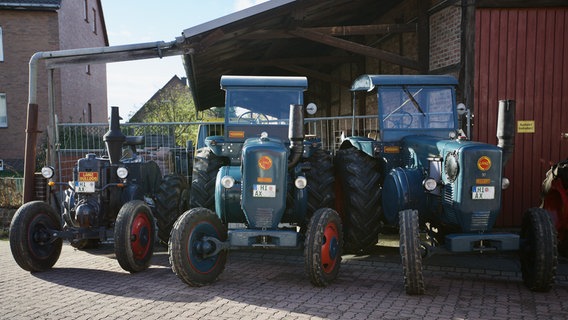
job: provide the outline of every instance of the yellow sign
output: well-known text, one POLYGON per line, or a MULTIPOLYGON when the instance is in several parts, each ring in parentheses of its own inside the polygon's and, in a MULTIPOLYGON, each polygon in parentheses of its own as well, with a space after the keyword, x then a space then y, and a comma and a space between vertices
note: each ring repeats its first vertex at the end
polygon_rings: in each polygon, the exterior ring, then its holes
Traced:
POLYGON ((533 120, 519 120, 517 123, 517 132, 520 133, 535 133, 535 121, 533 120))

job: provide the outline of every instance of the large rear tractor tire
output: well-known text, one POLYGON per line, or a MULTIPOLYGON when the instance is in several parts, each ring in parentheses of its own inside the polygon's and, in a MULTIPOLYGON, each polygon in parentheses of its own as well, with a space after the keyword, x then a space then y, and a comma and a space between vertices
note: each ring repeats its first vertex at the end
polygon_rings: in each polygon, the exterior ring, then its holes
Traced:
POLYGON ((337 150, 335 161, 337 174, 336 187, 337 208, 342 217, 345 228, 345 251, 355 253, 367 250, 377 244, 381 225, 382 205, 381 191, 382 183, 380 161, 355 148, 337 150))
POLYGON ((403 268, 404 284, 406 293, 410 295, 419 295, 424 294, 425 288, 423 277, 422 256, 419 231, 419 216, 417 210, 404 210, 399 213, 400 233, 400 252, 403 268))
POLYGON ((57 261, 60 255, 62 247, 62 238, 52 238, 51 230, 61 231, 61 223, 59 215, 56 212, 49 204, 42 201, 32 201, 21 206, 16 212, 11 222, 9 235, 11 252, 18 265, 23 269, 31 272, 44 271, 52 268, 57 261))
POLYGON ((140 200, 133 200, 124 204, 117 215, 114 232, 115 246, 115 254, 120 265, 123 269, 132 273, 143 271, 148 268, 154 251, 155 235, 155 221, 150 208, 146 203, 140 200))
POLYGON ((227 258, 227 250, 222 250, 214 254, 217 249, 216 243, 206 238, 212 238, 222 242, 227 240, 227 230, 215 213, 208 209, 204 208, 193 208, 183 214, 174 224, 168 246, 169 250, 169 260, 173 271, 182 281, 191 286, 198 287, 213 283, 224 270, 227 258))
POLYGON ((178 174, 165 175, 155 196, 156 200, 156 205, 155 216, 157 221, 158 231, 158 237, 162 242, 167 243, 169 239, 172 228, 176 220, 188 209, 189 201, 189 191, 185 177, 178 174))
POLYGON ((342 253, 343 237, 341 220, 338 213, 332 209, 328 208, 321 208, 314 213, 310 220, 304 246, 305 266, 305 270, 311 282, 314 286, 323 287, 327 286, 336 279, 339 271, 342 258, 342 253))
POLYGON ((189 207, 192 208, 200 207, 209 209, 215 211, 215 191, 216 175, 221 167, 228 164, 228 162, 226 158, 216 156, 209 148, 205 147, 198 150, 194 162, 192 177, 190 203, 189 207))
POLYGON ((330 208, 334 206, 335 201, 334 182, 335 182, 334 171, 331 156, 326 152, 321 149, 317 149, 307 160, 310 164, 310 169, 306 173, 306 178, 308 182, 307 187, 308 199, 307 220, 308 222, 314 212, 321 208, 330 208))
POLYGON ((553 224, 547 211, 541 208, 531 208, 524 214, 522 224, 520 239, 520 254, 522 277, 525 284, 531 291, 548 292, 554 283, 558 261, 557 244, 557 236, 553 224))

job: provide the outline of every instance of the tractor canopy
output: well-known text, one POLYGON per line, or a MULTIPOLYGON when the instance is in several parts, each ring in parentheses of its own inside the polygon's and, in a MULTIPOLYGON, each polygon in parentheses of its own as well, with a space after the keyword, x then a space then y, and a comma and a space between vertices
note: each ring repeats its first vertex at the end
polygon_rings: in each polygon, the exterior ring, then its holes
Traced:
POLYGON ((233 142, 241 142, 250 137, 259 136, 261 132, 266 131, 266 125, 270 125, 270 135, 287 141, 290 104, 303 104, 303 93, 307 88, 307 77, 274 77, 252 76, 221 76, 221 89, 226 90, 225 119, 225 140, 233 142))
POLYGON ((380 139, 387 142, 400 140, 406 136, 413 135, 427 135, 442 138, 447 138, 458 129, 455 91, 456 79, 450 76, 432 75, 421 76, 405 75, 362 75, 354 81, 351 88, 352 92, 363 91, 370 92, 377 88, 377 96, 380 139))

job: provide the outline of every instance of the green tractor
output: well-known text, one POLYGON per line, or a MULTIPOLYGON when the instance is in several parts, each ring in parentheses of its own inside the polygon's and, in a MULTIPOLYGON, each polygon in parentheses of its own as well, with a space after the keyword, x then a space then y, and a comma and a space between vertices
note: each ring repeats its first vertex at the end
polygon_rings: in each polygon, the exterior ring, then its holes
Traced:
POLYGON ((524 215, 520 234, 495 232, 493 228, 501 209, 502 190, 509 186, 509 180, 503 176, 503 169, 512 151, 514 139, 514 101, 506 100, 500 102, 497 136, 499 142, 497 146, 467 140, 458 128, 458 108, 455 96, 456 79, 449 76, 417 75, 362 75, 354 81, 351 90, 355 93, 364 92, 366 101, 378 107, 378 137, 352 136, 343 141, 336 155, 335 164, 342 191, 338 196, 342 205, 337 209, 350 220, 345 222, 346 242, 352 250, 362 250, 376 244, 382 225, 398 228, 405 286, 407 294, 423 294, 425 289, 422 271, 422 258, 431 253, 442 251, 454 253, 505 251, 519 251, 524 284, 533 291, 549 291, 554 281, 557 263, 557 246, 555 230, 547 212, 540 208, 530 208, 524 215))
POLYGON ((169 243, 169 254, 173 272, 189 286, 201 286, 214 282, 224 270, 229 250, 256 248, 275 249, 304 249, 305 270, 314 286, 326 286, 336 278, 340 267, 342 248, 342 222, 334 208, 334 174, 331 155, 322 150, 321 142, 316 139, 304 139, 303 93, 307 87, 307 79, 303 77, 276 77, 222 76, 221 87, 226 93, 224 135, 206 137, 205 142, 206 146, 198 150, 194 161, 190 200, 190 209, 181 216, 174 225, 169 243))

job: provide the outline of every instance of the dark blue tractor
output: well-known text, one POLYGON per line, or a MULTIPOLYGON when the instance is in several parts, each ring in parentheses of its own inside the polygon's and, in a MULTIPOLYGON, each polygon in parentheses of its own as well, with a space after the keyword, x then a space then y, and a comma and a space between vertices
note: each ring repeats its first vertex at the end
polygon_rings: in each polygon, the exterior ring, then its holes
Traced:
POLYGON ((101 156, 91 153, 78 160, 73 169, 73 181, 59 182, 53 180, 55 171, 52 167, 42 167, 42 174, 49 182, 50 187, 58 185, 66 187, 65 196, 61 206, 42 201, 31 201, 20 207, 13 217, 10 228, 10 238, 11 250, 15 260, 24 269, 30 271, 43 271, 51 268, 59 258, 63 240, 68 240, 72 246, 78 249, 85 249, 95 247, 102 241, 113 239, 117 260, 123 269, 130 272, 138 272, 148 268, 153 255, 156 236, 164 242, 168 241, 170 231, 177 218, 188 208, 188 195, 187 184, 184 177, 178 174, 162 176, 159 166, 154 161, 147 161, 136 152, 136 146, 144 144, 144 136, 125 136, 120 129, 118 107, 112 107, 109 130, 103 137, 106 145, 106 154, 101 156), (61 208, 60 213, 54 208, 61 208))
POLYGON ((501 209, 502 191, 509 186, 509 180, 503 176, 503 168, 512 151, 514 140, 514 101, 500 101, 497 134, 498 146, 468 140, 458 128, 458 118, 455 94, 456 80, 448 76, 362 75, 354 81, 351 88, 356 98, 358 92, 373 93, 364 95, 365 101, 378 107, 377 137, 353 136, 345 139, 337 153, 335 164, 342 187, 338 210, 350 220, 345 222, 347 250, 364 250, 377 242, 381 225, 398 227, 400 235, 400 250, 403 266, 405 287, 408 294, 422 294, 425 289, 422 273, 422 258, 428 254, 442 250, 452 252, 480 252, 520 250, 523 281, 533 291, 548 291, 554 282, 557 260, 557 254, 555 230, 546 211, 539 208, 529 209, 524 215, 520 234, 495 232, 493 228, 501 209))
POLYGON ((177 220, 172 231, 169 243, 169 252, 172 269, 178 277, 191 286, 202 286, 215 281, 224 269, 229 249, 258 248, 279 249, 299 249, 303 247, 306 273, 315 286, 325 286, 335 279, 340 267, 342 244, 342 225, 339 215, 334 209, 334 175, 331 156, 321 148, 321 142, 315 139, 304 139, 303 93, 307 88, 307 79, 303 77, 270 77, 222 76, 221 88, 226 91, 224 134, 220 136, 210 136, 205 139, 206 146, 197 151, 194 162, 190 198, 190 209, 177 220))

